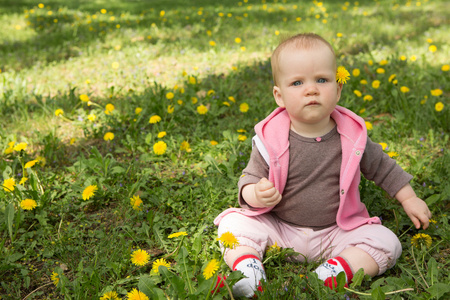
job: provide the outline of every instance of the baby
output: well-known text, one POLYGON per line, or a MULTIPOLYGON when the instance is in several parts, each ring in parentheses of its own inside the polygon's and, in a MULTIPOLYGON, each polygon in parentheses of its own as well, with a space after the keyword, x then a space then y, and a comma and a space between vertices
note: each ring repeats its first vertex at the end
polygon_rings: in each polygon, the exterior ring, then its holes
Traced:
POLYGON ((225 252, 225 261, 231 269, 240 271, 246 276, 233 286, 233 295, 251 297, 261 281, 266 279, 261 261, 266 247, 276 244, 284 248, 290 248, 299 253, 298 261, 326 259, 315 271, 326 286, 335 287, 337 274, 344 272, 347 282, 351 281, 353 274, 361 268, 370 276, 380 275, 393 266, 402 253, 401 244, 394 233, 382 225, 379 217, 370 217, 359 195, 360 174, 373 181, 400 202, 416 228, 427 228, 431 214, 425 202, 417 197, 408 182, 413 178, 384 153, 380 145, 371 141, 367 134, 364 120, 349 110, 337 105, 344 85, 336 80, 336 63, 334 50, 328 42, 316 34, 309 33, 296 35, 282 42, 273 53, 271 61, 274 81, 273 95, 278 106, 268 117, 255 126, 254 145, 249 162, 238 183, 240 208, 230 208, 220 214, 215 220, 219 236, 226 232, 234 233, 240 245, 225 252))

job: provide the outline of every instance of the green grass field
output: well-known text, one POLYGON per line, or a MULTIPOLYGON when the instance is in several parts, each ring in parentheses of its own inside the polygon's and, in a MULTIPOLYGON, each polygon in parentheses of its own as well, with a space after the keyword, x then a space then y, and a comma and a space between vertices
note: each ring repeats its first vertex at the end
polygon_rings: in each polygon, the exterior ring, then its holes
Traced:
POLYGON ((450 295, 449 257, 450 251, 449 200, 450 196, 449 107, 449 34, 450 4, 443 0, 372 0, 350 1, 239 0, 70 1, 56 0, 41 3, 29 0, 4 0, 0 7, 0 299, 148 299, 232 299, 227 288, 211 294, 218 274, 229 275, 229 286, 239 279, 240 274, 232 273, 223 263, 213 219, 226 208, 237 205, 237 181, 249 158, 254 125, 276 107, 272 94, 270 54, 282 38, 300 32, 315 32, 329 40, 335 48, 339 65, 345 66, 351 75, 339 103, 361 115, 367 122, 371 139, 383 144, 386 152, 415 177, 411 183, 417 194, 428 203, 433 215, 429 230, 416 230, 397 202, 371 182, 363 179, 360 188, 362 198, 371 215, 381 216, 383 223, 400 237, 404 251, 396 266, 381 276, 370 278, 358 272, 349 287, 331 291, 313 273, 319 262, 297 264, 285 260, 292 250, 270 247, 264 260, 268 279, 260 299, 448 299, 450 295))

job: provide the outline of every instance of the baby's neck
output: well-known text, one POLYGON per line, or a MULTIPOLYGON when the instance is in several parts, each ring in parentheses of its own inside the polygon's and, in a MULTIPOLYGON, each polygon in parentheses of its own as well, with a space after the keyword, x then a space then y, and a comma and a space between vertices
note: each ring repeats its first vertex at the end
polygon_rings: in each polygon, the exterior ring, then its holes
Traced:
POLYGON ((291 124, 290 129, 297 133, 298 134, 304 137, 313 138, 319 137, 324 135, 331 131, 335 126, 336 124, 334 120, 330 117, 327 121, 322 124, 305 124, 307 123, 296 124, 294 125, 291 121, 291 124))

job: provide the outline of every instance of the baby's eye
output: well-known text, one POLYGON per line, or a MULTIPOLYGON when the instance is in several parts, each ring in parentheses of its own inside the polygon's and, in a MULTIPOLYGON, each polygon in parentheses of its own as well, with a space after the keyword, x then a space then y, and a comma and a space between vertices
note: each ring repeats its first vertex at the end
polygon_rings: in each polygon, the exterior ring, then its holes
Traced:
POLYGON ((295 83, 294 81, 292 85, 294 86, 298 86, 302 84, 302 82, 300 81, 295 81, 295 83))
POLYGON ((326 83, 327 81, 327 79, 323 78, 318 79, 318 82, 321 83, 326 83))

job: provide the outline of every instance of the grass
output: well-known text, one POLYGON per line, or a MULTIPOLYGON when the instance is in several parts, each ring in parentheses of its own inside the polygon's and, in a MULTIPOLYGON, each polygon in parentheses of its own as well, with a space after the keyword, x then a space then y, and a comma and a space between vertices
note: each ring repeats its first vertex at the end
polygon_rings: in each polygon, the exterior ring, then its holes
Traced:
POLYGON ((231 273, 222 262, 212 278, 206 279, 202 272, 212 259, 222 260, 213 219, 225 208, 237 205, 236 183, 249 158, 254 124, 266 116, 274 107, 269 56, 281 37, 303 31, 314 31, 328 39, 335 47, 340 65, 344 65, 353 75, 344 89, 340 104, 358 113, 374 127, 368 133, 373 140, 387 145, 386 149, 406 171, 414 175, 412 184, 418 195, 427 202, 433 214, 433 222, 428 230, 416 230, 399 205, 372 183, 363 179, 360 187, 362 197, 371 215, 381 216, 384 224, 399 236, 403 246, 403 253, 396 266, 380 276, 369 278, 358 273, 350 287, 331 291, 324 287, 312 272, 318 263, 296 264, 284 260, 290 249, 268 249, 265 264, 268 280, 260 297, 264 299, 370 298, 377 299, 444 299, 449 297, 448 257, 450 249, 448 205, 450 194, 448 43, 449 5, 444 1, 386 1, 330 2, 302 1, 222 0, 219 4, 204 0, 180 1, 51 1, 42 3, 20 0, 0 3, 0 151, 1 183, 5 186, 8 179, 15 179, 14 191, 0 189, 0 299, 97 299, 112 291, 124 299, 135 288, 153 299, 173 299, 231 298, 226 288, 213 296, 210 292, 217 273, 227 274, 230 286, 239 278, 239 274, 231 273), (133 264, 130 256, 140 248, 150 255, 143 265, 133 264), (33 199, 38 205, 29 211, 20 207, 23 199, 33 199), (94 184, 98 188, 91 197, 83 201, 83 191, 94 184), (171 267, 151 268, 163 258, 171 267), (162 118, 158 123, 148 123, 155 114, 162 118), (187 232, 186 236, 168 238, 176 232, 187 232), (20 143, 27 143, 26 150, 13 149, 20 143), (115 107, 109 114, 105 113, 107 103, 115 107), (36 165, 25 169, 25 164, 36 159, 36 165), (108 132, 115 134, 112 140, 103 139, 108 132), (379 80, 381 86, 374 88, 373 82, 379 80), (58 109, 63 109, 63 115, 54 115, 58 109), (137 195, 142 202, 131 202, 137 195), (247 104, 248 112, 240 109, 247 104))

